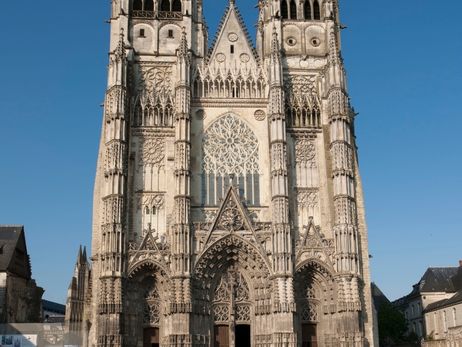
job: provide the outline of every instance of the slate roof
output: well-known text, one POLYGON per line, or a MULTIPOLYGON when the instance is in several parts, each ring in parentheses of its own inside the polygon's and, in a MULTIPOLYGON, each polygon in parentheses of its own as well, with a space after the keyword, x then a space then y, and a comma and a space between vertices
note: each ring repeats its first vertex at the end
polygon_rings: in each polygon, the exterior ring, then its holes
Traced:
POLYGON ((452 306, 457 304, 462 303, 462 291, 458 291, 450 298, 435 302, 431 304, 430 304, 426 307, 424 312, 429 312, 437 310, 443 308, 452 306))
POLYGON ((389 304, 390 302, 389 300, 383 293, 375 283, 371 283, 371 292, 374 304, 375 307, 378 312, 384 304, 389 304))
POLYGON ((21 277, 29 279, 31 278, 31 267, 29 257, 26 246, 24 231, 24 227, 19 225, 0 225, 0 272, 8 272, 13 273, 21 277))
POLYGON ((458 267, 446 267, 444 268, 429 268, 425 273, 419 282, 419 286, 420 292, 456 292, 452 281, 452 277, 456 275, 458 271, 458 267))
POLYGON ((65 313, 66 306, 65 305, 50 301, 46 300, 42 300, 42 309, 45 311, 51 312, 64 315, 65 313))

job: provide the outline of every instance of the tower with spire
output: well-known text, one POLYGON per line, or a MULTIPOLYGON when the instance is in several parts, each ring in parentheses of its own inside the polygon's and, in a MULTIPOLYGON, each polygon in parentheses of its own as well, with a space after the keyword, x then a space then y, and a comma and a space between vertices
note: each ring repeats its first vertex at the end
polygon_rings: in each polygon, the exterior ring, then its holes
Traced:
MULTIPOLYGON (((108 79, 94 193, 91 284, 87 304, 78 318, 85 322, 85 345, 103 347, 140 346, 234 346, 282 347, 309 346, 374 346, 373 338, 367 234, 354 128, 354 113, 348 97, 340 45, 338 0, 259 0, 255 48, 234 0, 229 1, 214 40, 209 45, 202 0, 112 0, 111 31, 108 79)), ((70 298, 79 298, 79 274, 70 287, 70 298)), ((85 260, 79 254, 78 268, 89 268, 85 260)))

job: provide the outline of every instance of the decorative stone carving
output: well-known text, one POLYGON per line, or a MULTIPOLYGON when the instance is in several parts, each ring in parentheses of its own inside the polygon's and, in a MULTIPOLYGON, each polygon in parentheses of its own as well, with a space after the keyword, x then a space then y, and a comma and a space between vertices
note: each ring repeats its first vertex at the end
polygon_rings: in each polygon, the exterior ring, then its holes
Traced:
POLYGON ((318 193, 315 191, 302 191, 297 194, 297 202, 299 207, 316 207, 318 204, 318 193))
POLYGON ((241 230, 244 225, 244 222, 241 213, 233 200, 231 200, 226 206, 220 217, 217 227, 219 229, 226 230, 230 232, 234 231, 241 230))
POLYGON ((313 141, 304 138, 296 140, 295 145, 295 162, 303 164, 309 164, 309 166, 314 167, 316 166, 316 147, 313 141))
POLYGON ((167 93, 172 94, 172 88, 173 84, 172 79, 172 68, 167 66, 160 66, 156 67, 145 67, 141 68, 140 74, 140 78, 138 82, 138 91, 146 91, 150 93, 161 94, 167 93))
POLYGON ((238 39, 239 38, 237 34, 233 32, 232 32, 228 34, 228 38, 230 42, 236 42, 238 39))
POLYGON ((259 168, 258 161, 258 141, 252 130, 238 117, 232 114, 226 114, 213 123, 205 132, 203 145, 204 155, 204 170, 209 172, 225 174, 243 174, 253 172, 258 172, 259 168))
POLYGON ((163 162, 165 158, 165 140, 162 138, 148 138, 150 139, 145 139, 140 143, 139 150, 139 166, 163 166, 164 164, 163 162))
POLYGON ((256 112, 255 110, 254 116, 257 121, 264 121, 266 119, 266 115, 265 111, 261 110, 257 110, 256 112))

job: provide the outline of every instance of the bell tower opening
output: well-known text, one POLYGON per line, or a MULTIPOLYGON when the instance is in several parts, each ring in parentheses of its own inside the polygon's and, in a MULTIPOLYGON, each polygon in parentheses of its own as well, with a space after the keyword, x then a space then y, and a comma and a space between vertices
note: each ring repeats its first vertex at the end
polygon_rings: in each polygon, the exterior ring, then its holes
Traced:
POLYGON ((160 345, 159 332, 159 328, 151 327, 149 327, 144 329, 143 343, 143 347, 159 347, 160 345))
POLYGON ((303 323, 302 326, 302 347, 317 347, 317 324, 313 323, 303 323))
POLYGON ((251 334, 250 325, 246 324, 238 324, 237 326, 236 324, 235 335, 235 346, 244 347, 251 347, 251 334))

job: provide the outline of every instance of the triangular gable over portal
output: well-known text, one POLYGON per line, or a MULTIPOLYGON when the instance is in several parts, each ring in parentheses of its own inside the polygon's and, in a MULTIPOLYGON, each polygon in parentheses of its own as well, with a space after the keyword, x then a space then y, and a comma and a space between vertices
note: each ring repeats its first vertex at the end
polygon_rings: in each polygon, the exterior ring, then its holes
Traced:
POLYGON ((226 61, 231 62, 233 61, 243 63, 257 63, 258 57, 251 40, 248 31, 234 0, 230 0, 230 2, 221 21, 214 40, 210 49, 209 60, 210 63, 225 63, 226 61))
POLYGON ((245 232, 251 232, 254 243, 259 245, 254 229, 246 211, 246 210, 241 201, 235 187, 230 187, 224 199, 205 241, 206 248, 209 243, 213 234, 216 232, 229 234, 232 233, 247 231, 245 232))

